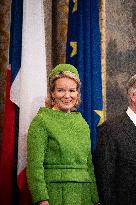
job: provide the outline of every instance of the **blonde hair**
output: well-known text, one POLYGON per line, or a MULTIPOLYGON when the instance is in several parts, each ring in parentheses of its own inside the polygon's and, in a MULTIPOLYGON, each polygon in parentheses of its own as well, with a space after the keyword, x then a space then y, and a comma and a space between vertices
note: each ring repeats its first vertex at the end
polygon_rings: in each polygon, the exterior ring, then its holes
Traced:
POLYGON ((79 78, 73 73, 69 71, 64 71, 60 73, 50 78, 49 77, 48 86, 48 94, 45 102, 46 106, 46 107, 51 108, 54 106, 54 98, 52 96, 53 91, 54 93, 55 88, 55 84, 57 79, 64 78, 69 78, 73 80, 77 83, 77 87, 78 95, 77 101, 74 107, 73 107, 71 111, 76 110, 76 109, 79 105, 81 101, 81 96, 80 89, 81 83, 79 78))

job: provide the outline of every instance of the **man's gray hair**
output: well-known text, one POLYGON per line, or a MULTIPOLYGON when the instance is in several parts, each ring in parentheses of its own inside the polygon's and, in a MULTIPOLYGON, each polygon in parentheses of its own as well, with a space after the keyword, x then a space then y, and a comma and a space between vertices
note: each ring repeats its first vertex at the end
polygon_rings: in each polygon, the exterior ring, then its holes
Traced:
POLYGON ((131 91, 136 91, 136 74, 130 78, 127 84, 127 93, 129 93, 131 91))

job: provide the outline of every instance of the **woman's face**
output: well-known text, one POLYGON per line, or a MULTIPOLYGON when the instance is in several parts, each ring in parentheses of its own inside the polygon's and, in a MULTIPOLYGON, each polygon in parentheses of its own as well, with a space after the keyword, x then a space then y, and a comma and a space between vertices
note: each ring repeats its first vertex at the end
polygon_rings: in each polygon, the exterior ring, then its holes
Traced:
POLYGON ((76 81, 72 79, 66 77, 62 77, 64 78, 57 79, 55 83, 55 88, 53 94, 52 92, 52 96, 54 99, 54 104, 55 102, 54 107, 55 109, 60 110, 65 112, 69 112, 76 104, 78 96, 77 85, 76 81))

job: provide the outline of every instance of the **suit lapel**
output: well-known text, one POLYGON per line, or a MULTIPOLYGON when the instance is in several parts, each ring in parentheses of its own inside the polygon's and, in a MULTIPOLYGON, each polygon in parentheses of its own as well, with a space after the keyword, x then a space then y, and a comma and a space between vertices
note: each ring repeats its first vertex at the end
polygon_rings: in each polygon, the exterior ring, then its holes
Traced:
POLYGON ((124 129, 124 135, 126 133, 132 140, 133 138, 135 142, 136 140, 136 127, 132 121, 126 113, 125 113, 122 120, 123 124, 123 129, 124 127, 123 131, 124 129))

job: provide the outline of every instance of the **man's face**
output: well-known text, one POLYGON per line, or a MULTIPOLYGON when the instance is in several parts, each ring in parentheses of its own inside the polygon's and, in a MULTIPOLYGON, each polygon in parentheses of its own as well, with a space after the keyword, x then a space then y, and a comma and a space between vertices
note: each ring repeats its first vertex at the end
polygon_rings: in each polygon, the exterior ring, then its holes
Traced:
POLYGON ((136 91, 134 92, 133 93, 132 99, 135 107, 136 107, 136 91))
POLYGON ((132 90, 132 92, 131 90, 129 94, 128 94, 130 99, 131 99, 130 105, 133 109, 133 110, 136 114, 136 90, 132 90))

